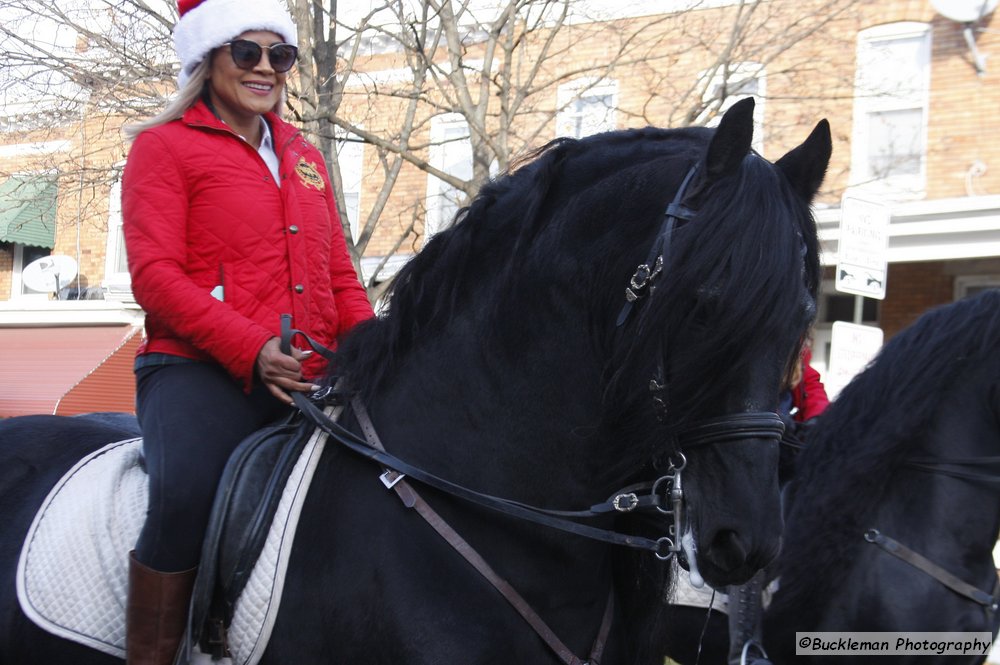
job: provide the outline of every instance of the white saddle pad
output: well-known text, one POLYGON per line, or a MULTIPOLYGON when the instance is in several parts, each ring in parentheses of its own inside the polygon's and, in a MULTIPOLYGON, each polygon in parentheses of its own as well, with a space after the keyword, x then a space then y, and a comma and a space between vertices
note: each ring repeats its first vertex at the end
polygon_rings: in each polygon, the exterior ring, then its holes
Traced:
MULTIPOLYGON (((72 468, 48 494, 28 532, 20 556, 16 580, 19 603, 27 617, 48 632, 120 658, 125 656, 125 612, 128 572, 128 553, 133 549, 146 515, 148 478, 140 466, 141 438, 112 443, 88 456, 72 468)), ((315 431, 288 479, 261 555, 237 604, 229 635, 232 660, 236 665, 256 665, 263 653, 278 613, 284 578, 301 507, 326 440, 326 433, 315 431)))
POLYGON ((728 596, 724 593, 715 591, 707 585, 697 588, 691 584, 689 572, 675 564, 676 577, 671 596, 668 602, 672 605, 679 605, 706 609, 710 608, 728 614, 728 596))

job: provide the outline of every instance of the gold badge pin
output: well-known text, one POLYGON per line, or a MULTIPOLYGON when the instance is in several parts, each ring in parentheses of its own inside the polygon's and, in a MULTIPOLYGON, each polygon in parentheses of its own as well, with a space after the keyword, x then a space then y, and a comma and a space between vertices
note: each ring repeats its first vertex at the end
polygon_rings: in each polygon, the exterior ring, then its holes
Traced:
POLYGON ((322 191, 325 187, 325 183, 320 174, 315 164, 308 162, 302 157, 294 169, 304 185, 308 187, 311 186, 322 191))

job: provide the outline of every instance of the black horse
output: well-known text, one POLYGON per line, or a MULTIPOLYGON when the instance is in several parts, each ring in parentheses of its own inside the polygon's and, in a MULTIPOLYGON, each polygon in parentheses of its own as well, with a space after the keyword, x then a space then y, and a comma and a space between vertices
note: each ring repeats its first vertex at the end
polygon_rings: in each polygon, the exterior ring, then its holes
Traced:
MULTIPOLYGON (((604 632, 604 663, 660 663, 664 588, 670 580, 669 550, 685 535, 687 562, 715 585, 743 581, 774 558, 779 536, 777 393, 813 315, 819 271, 817 239, 809 204, 822 180, 831 151, 829 127, 823 120, 806 142, 773 164, 751 151, 752 101, 734 105, 716 130, 646 128, 551 143, 526 164, 483 188, 453 229, 439 235, 399 274, 387 313, 343 339, 336 365, 358 391, 388 452, 458 485, 517 502, 553 509, 585 509, 634 484, 641 496, 662 507, 667 498, 647 494, 654 480, 684 466, 682 496, 679 476, 667 483, 684 512, 679 532, 671 534, 671 519, 618 504, 590 527, 631 533, 630 543, 654 543, 654 552, 615 546, 491 511, 413 482, 428 503, 515 589, 566 649, 560 653, 523 620, 488 581, 379 481, 382 468, 346 449, 328 445, 315 474, 297 529, 281 609, 262 663, 580 663, 604 632), (612 596, 609 632, 601 629, 612 596)), ((43 633, 20 614, 11 581, 22 536, 46 490, 76 457, 110 438, 103 432, 83 436, 69 420, 0 424, 0 504, 5 525, 0 552, 0 653, 17 665, 116 662, 43 633)))
MULTIPOLYGON (((1000 525, 1000 362, 1000 291, 994 290, 930 311, 884 346, 873 363, 847 386, 818 421, 796 465, 781 554, 768 572, 779 581, 763 621, 763 644, 772 663, 885 662, 885 656, 843 656, 796 654, 796 632, 996 632, 998 588, 992 553, 1000 525)), ((700 662, 709 665, 726 663, 728 635, 725 619, 715 615, 704 635, 700 662)), ((696 661, 698 636, 672 630, 671 656, 686 665, 696 661)), ((980 663, 986 659, 982 651, 971 655, 896 656, 892 662, 980 663)), ((680 624, 694 631, 706 623, 706 611, 680 607, 676 613, 680 624)))
MULTIPOLYGON (((811 435, 813 439, 798 461, 782 552, 776 570, 781 584, 765 617, 764 634, 767 649, 777 662, 805 662, 806 656, 795 656, 794 631, 997 631, 997 572, 991 555, 1000 527, 1000 361, 1000 290, 991 291, 930 311, 885 346, 874 363, 840 394, 811 435)), ((912 657, 913 662, 982 663, 984 655, 961 656, 912 657)), ((816 662, 829 662, 829 656, 816 656, 816 662)))

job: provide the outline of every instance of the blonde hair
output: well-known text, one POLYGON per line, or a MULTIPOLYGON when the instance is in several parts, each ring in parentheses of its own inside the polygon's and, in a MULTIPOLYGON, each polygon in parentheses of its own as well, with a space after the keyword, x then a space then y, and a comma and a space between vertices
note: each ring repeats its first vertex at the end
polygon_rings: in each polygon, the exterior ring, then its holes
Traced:
MULTIPOLYGON (((160 113, 151 118, 125 126, 123 132, 128 142, 133 142, 142 131, 166 124, 182 117, 185 112, 195 104, 202 95, 209 79, 211 63, 216 51, 213 51, 195 67, 186 83, 160 113)), ((271 111, 281 118, 283 108, 287 99, 287 86, 283 86, 280 97, 271 111)))
POLYGON ((125 126, 123 132, 128 141, 134 141, 141 132, 167 123, 180 118, 201 96, 209 76, 211 57, 207 57, 195 67, 186 83, 172 100, 168 102, 165 108, 152 118, 125 126))

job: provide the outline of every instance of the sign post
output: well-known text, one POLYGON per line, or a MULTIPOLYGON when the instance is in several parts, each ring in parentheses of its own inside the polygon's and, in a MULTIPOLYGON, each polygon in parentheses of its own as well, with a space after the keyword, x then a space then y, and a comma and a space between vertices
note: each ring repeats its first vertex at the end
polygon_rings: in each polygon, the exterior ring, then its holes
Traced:
POLYGON ((887 255, 891 212, 885 204, 845 195, 842 201, 839 239, 836 270, 835 290, 855 295, 854 322, 833 322, 828 372, 824 380, 831 399, 866 367, 882 346, 884 332, 878 327, 860 325, 863 318, 863 296, 881 300, 886 297, 887 255))
POLYGON ((835 287, 837 291, 881 300, 885 297, 887 266, 887 253, 891 212, 887 205, 846 195, 842 200, 839 241, 838 245, 835 287))

